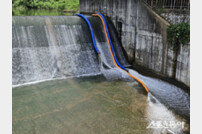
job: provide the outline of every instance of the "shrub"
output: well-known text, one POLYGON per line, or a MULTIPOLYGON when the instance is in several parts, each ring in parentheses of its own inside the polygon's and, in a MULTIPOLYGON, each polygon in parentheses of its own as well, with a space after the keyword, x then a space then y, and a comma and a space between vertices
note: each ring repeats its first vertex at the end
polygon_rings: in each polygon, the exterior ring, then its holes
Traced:
POLYGON ((79 6, 79 0, 12 0, 12 7, 15 8, 23 7, 27 9, 55 9, 62 10, 66 9, 70 10, 74 9, 72 10, 78 10, 79 6))
POLYGON ((168 41, 170 44, 177 45, 182 44, 186 44, 190 42, 190 25, 187 23, 178 23, 180 24, 175 24, 168 26, 167 31, 167 35, 168 41))

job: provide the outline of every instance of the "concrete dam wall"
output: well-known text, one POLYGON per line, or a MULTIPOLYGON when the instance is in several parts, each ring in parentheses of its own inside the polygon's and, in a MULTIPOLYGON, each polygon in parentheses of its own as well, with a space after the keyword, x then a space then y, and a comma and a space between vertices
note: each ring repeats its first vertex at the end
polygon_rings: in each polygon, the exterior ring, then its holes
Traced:
POLYGON ((99 73, 98 64, 95 53, 92 47, 90 36, 84 32, 88 30, 88 26, 81 27, 82 23, 79 18, 73 17, 24 17, 20 16, 18 17, 13 17, 13 27, 12 31, 13 39, 12 47, 13 51, 12 68, 13 79, 12 83, 15 85, 44 80, 49 79, 67 77, 69 76, 86 75, 93 73, 99 73), (86 71, 85 67, 90 63, 95 66, 89 66, 86 71), (88 61, 84 60, 86 58, 90 59, 88 61), (76 59, 78 60, 72 60, 72 58, 76 59))
MULTIPOLYGON (((116 67, 113 61, 102 24, 98 17, 94 17, 86 15, 92 26, 97 46, 100 52, 99 57, 93 47, 90 31, 86 22, 78 16, 38 16, 29 16, 24 17, 20 16, 13 17, 13 25, 12 34, 13 38, 12 47, 12 83, 14 86, 18 85, 27 84, 31 82, 35 82, 49 80, 72 77, 103 75, 108 80, 122 80, 130 82, 135 80, 126 74, 126 72, 116 67)), ((128 72, 143 82, 149 90, 151 94, 161 102, 177 113, 189 119, 189 106, 190 108, 189 99, 189 95, 180 88, 159 79, 148 77, 138 73, 137 71, 127 68, 128 72)), ((127 61, 124 54, 115 29, 112 22, 107 18, 107 23, 117 58, 121 65, 125 67, 130 66, 127 61)), ((183 56, 178 60, 183 60, 183 56)))
POLYGON ((122 45, 126 52, 130 63, 134 66, 138 65, 139 66, 148 69, 157 74, 167 77, 172 78, 188 86, 189 86, 190 76, 189 72, 190 68, 190 64, 189 57, 190 56, 189 45, 185 46, 181 45, 180 50, 177 56, 177 61, 174 60, 174 53, 175 53, 167 42, 167 37, 166 30, 169 23, 164 20, 141 2, 137 0, 108 0, 110 1, 102 0, 80 0, 80 13, 89 13, 100 12, 111 18, 118 32, 119 37, 121 40, 122 45), (174 66, 174 62, 176 62, 176 66, 174 66))
MULTIPOLYGON (((12 40, 12 84, 17 85, 24 84, 32 82, 55 79, 62 78, 70 77, 89 76, 101 74, 100 70, 98 57, 93 47, 92 40, 90 35, 90 31, 87 25, 84 20, 77 16, 49 16, 51 17, 43 16, 17 16, 12 18, 12 40)), ((110 56, 109 51, 107 55, 107 42, 105 38, 103 29, 101 23, 98 18, 88 16, 88 18, 91 23, 94 30, 95 37, 97 45, 99 45, 101 50, 105 52, 105 58, 109 65, 114 64, 110 60, 110 56)), ((122 65, 129 66, 122 51, 121 46, 117 38, 114 34, 112 37, 112 42, 114 42, 117 53, 117 56, 122 65)), ((108 24, 112 35, 115 31, 115 28, 113 27, 112 22, 108 24)))

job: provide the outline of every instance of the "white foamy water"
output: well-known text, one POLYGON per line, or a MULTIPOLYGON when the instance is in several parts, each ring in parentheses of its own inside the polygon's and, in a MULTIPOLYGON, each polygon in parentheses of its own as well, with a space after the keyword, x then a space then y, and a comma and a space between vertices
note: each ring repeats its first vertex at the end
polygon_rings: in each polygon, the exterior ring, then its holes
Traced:
POLYGON ((156 134, 168 133, 175 134, 183 134, 184 131, 187 131, 188 123, 187 125, 185 120, 181 118, 176 116, 175 114, 162 104, 153 96, 149 93, 148 96, 148 104, 146 112, 147 114, 148 123, 147 130, 148 128, 150 132, 156 134))
MULTIPOLYGON (((86 23, 78 17, 58 17, 13 17, 13 41, 12 52, 13 56, 12 63, 12 80, 13 86, 18 86, 26 84, 32 84, 38 82, 49 80, 83 76, 88 76, 102 74, 106 77, 107 80, 115 80, 119 79, 132 81, 133 79, 128 76, 124 71, 117 68, 115 66, 108 47, 102 26, 99 19, 93 18, 89 18, 92 24, 94 31, 97 44, 100 51, 100 58, 97 56, 92 43, 90 32, 86 23)), ((129 73, 136 77, 145 83, 151 93, 161 103, 153 103, 149 101, 148 111, 151 111, 151 115, 148 115, 151 119, 159 113, 163 113, 161 118, 165 118, 165 119, 173 117, 173 120, 176 120, 166 108, 165 106, 184 116, 189 118, 189 111, 190 107, 189 100, 189 95, 179 88, 161 80, 144 76, 133 70, 129 69, 129 73)), ((121 64, 125 66, 127 63, 122 51, 119 45, 115 43, 117 54, 116 54, 121 64)), ((111 40, 118 42, 115 38, 111 40)))

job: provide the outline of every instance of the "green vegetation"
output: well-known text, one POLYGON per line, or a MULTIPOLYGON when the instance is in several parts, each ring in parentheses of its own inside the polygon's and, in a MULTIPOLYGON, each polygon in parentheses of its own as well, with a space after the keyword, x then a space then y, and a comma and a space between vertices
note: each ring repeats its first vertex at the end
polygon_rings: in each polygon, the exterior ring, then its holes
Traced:
POLYGON ((52 9, 63 10, 65 9, 70 10, 74 10, 74 11, 79 9, 79 0, 13 0, 12 3, 12 7, 15 8, 19 8, 24 9, 22 8, 31 9, 52 9))
POLYGON ((186 44, 190 42, 190 25, 187 23, 180 23, 178 24, 170 25, 167 30, 167 34, 168 42, 173 45, 177 45, 177 46, 181 44, 186 44))
POLYGON ((66 12, 55 10, 39 9, 29 9, 31 10, 25 9, 20 10, 22 9, 15 9, 12 11, 12 15, 15 16, 70 16, 74 13, 72 12, 66 12))
POLYGON ((37 10, 40 9, 53 10, 62 11, 71 12, 75 12, 79 10, 79 0, 13 0, 12 2, 13 14, 17 14, 28 11, 29 10, 33 9, 37 10))
POLYGON ((173 62, 174 63, 173 66, 173 73, 172 75, 174 79, 176 76, 177 60, 177 56, 180 50, 180 46, 181 44, 184 45, 188 44, 190 41, 190 25, 187 23, 178 23, 180 24, 176 24, 170 25, 167 29, 167 36, 168 42, 172 45, 174 53, 173 62))

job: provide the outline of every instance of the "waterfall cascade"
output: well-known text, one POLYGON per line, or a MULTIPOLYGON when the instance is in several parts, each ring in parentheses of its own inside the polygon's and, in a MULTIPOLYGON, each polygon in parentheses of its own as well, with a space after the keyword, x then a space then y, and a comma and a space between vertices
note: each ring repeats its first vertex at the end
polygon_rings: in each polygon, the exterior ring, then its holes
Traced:
MULTIPOLYGON (((85 76, 102 74, 109 80, 121 79, 126 80, 134 80, 129 77, 121 70, 115 67, 110 52, 101 22, 98 17, 87 16, 92 26, 94 33, 97 46, 100 52, 99 57, 94 50, 88 26, 84 20, 77 16, 54 16, 46 17, 32 16, 28 17, 16 16, 13 20, 12 34, 13 38, 12 51, 13 55, 12 60, 12 81, 13 85, 18 85, 38 81, 50 79, 85 76)), ((133 70, 129 69, 130 73, 139 79, 144 82, 154 96, 170 108, 175 110, 184 116, 189 117, 189 95, 175 86, 163 81, 156 79, 144 76, 133 70)), ((111 22, 108 19, 108 27, 117 57, 121 65, 125 67, 129 66, 129 65, 125 57, 118 38, 116 34, 116 30, 111 22)))
MULTIPOLYGON (((98 62, 98 58, 93 48, 89 30, 87 24, 80 18, 76 16, 57 16, 47 17, 31 16, 27 17, 19 16, 14 16, 13 19, 12 35, 13 37, 12 50, 13 48, 12 68, 12 72, 13 76, 12 81, 13 85, 18 85, 31 82, 45 80, 49 79, 62 78, 74 76, 93 75, 100 74, 100 70, 98 62)), ((104 51, 106 48, 106 41, 102 34, 101 25, 99 25, 98 19, 92 17, 88 17, 95 29, 96 42, 104 51)), ((122 53, 121 55, 120 53, 122 64, 127 65, 127 63, 122 53)), ((110 65, 109 57, 105 56, 105 58, 110 65)), ((121 51, 120 47, 117 48, 121 51)))

